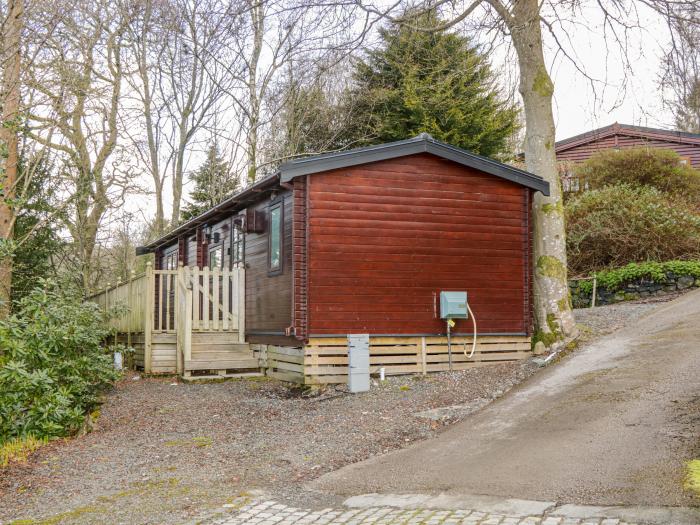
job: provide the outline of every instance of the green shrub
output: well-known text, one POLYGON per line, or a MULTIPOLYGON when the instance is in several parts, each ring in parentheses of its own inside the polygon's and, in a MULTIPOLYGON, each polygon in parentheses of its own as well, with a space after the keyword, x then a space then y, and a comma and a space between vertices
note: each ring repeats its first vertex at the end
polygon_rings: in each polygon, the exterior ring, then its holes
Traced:
POLYGON ((621 267, 632 262, 643 261, 661 261, 679 259, 700 259, 700 217, 690 206, 651 187, 622 184, 584 192, 569 200, 565 207, 567 226, 567 253, 571 273, 588 275, 601 269, 621 267))
MULTIPOLYGON (((611 270, 604 270, 596 273, 598 286, 611 291, 616 291, 628 283, 643 279, 659 283, 667 282, 669 273, 678 276, 690 276, 700 279, 700 261, 676 261, 631 263, 623 267, 611 270)), ((579 283, 580 290, 585 293, 592 293, 592 280, 579 283)))
POLYGON ((700 202, 700 172, 681 162, 681 158, 675 151, 650 148, 633 148, 620 150, 603 150, 575 168, 576 175, 587 183, 590 189, 597 189, 612 185, 625 184, 650 186, 664 193, 681 197, 697 207, 700 202))
POLYGON ((100 394, 118 375, 113 368, 111 350, 101 346, 109 334, 105 315, 94 303, 85 303, 78 292, 47 281, 21 299, 10 317, 0 323, 0 443, 19 437, 51 438, 69 435, 80 429, 86 414, 98 403, 100 394))

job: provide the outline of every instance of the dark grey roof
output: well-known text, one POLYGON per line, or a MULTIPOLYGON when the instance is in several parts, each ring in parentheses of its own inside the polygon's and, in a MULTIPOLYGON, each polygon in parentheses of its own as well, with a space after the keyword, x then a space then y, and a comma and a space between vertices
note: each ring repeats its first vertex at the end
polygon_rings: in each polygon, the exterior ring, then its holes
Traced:
POLYGON ((170 243, 176 239, 180 234, 187 233, 202 224, 226 212, 230 212, 244 207, 245 203, 255 199, 260 193, 271 187, 277 186, 279 181, 279 173, 274 174, 258 180, 252 185, 247 187, 204 212, 198 216, 180 225, 171 231, 146 245, 141 247, 137 247, 137 256, 154 251, 158 247, 170 243))
POLYGON ((349 167, 421 153, 428 153, 496 176, 549 195, 549 183, 539 176, 436 140, 425 132, 416 137, 405 140, 339 152, 325 154, 299 159, 283 164, 279 169, 282 182, 288 182, 296 177, 341 168, 349 167))
POLYGON ((157 247, 173 242, 177 237, 222 214, 242 208, 244 204, 253 200, 262 192, 281 183, 286 183, 298 176, 311 174, 334 169, 353 166, 420 153, 429 153, 510 181, 543 193, 549 196, 549 183, 540 177, 525 171, 435 140, 429 134, 423 133, 416 137, 406 140, 299 159, 283 164, 278 172, 258 181, 196 217, 184 223, 168 233, 145 246, 136 248, 139 254, 153 252, 157 247))

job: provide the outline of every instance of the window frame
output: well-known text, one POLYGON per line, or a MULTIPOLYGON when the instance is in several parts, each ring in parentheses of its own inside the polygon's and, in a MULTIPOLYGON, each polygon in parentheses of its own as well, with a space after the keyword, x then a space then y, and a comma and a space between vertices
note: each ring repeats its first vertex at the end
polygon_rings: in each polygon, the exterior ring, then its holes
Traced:
POLYGON ((213 270, 214 268, 211 263, 212 263, 212 252, 219 251, 219 263, 218 268, 223 270, 224 259, 224 255, 223 250, 224 248, 222 243, 217 243, 217 244, 210 246, 207 251, 207 265, 210 270, 213 270))
POLYGON ((284 270, 284 203, 283 199, 278 199, 271 202, 268 206, 267 212, 268 220, 267 264, 268 270, 268 276, 272 276, 281 275, 284 270), (273 237, 272 233, 273 229, 273 213, 277 208, 279 211, 279 264, 276 268, 272 266, 272 243, 273 237))
POLYGON ((238 227, 234 224, 232 224, 230 235, 229 257, 230 269, 237 268, 245 268, 245 235, 243 229, 238 227))

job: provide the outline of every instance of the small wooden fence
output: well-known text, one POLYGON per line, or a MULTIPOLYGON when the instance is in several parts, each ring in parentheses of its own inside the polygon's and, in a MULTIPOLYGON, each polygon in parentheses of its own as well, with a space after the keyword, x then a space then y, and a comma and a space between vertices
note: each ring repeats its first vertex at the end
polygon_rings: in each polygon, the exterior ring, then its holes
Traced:
MULTIPOLYGON (((143 368, 148 372, 152 370, 151 359, 170 362, 175 361, 177 373, 202 368, 197 363, 198 357, 192 355, 194 333, 195 350, 206 347, 208 338, 214 338, 221 348, 222 339, 216 335, 221 334, 229 350, 221 353, 221 360, 230 361, 230 343, 238 343, 237 352, 242 353, 241 345, 245 340, 245 274, 242 268, 227 270, 206 268, 202 269, 181 266, 173 270, 153 270, 149 263, 145 273, 131 278, 127 282, 111 286, 87 299, 107 309, 122 304, 129 309, 125 315, 111 320, 112 327, 129 344, 133 343, 141 357, 143 368)), ((158 371, 171 365, 153 366, 158 371)))

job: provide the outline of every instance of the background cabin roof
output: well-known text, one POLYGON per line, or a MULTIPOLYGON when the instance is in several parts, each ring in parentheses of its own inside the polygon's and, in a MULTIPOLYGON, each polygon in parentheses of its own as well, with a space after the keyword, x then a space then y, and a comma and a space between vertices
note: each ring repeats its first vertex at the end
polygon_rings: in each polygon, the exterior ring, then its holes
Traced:
POLYGON ((610 136, 619 135, 660 140, 685 144, 691 144, 700 145, 700 134, 678 131, 622 124, 616 123, 561 140, 555 143, 556 153, 610 136))

